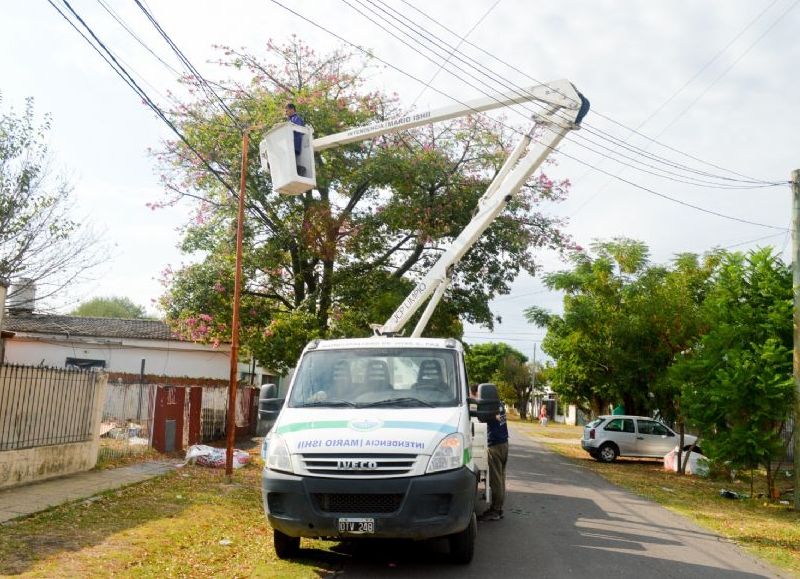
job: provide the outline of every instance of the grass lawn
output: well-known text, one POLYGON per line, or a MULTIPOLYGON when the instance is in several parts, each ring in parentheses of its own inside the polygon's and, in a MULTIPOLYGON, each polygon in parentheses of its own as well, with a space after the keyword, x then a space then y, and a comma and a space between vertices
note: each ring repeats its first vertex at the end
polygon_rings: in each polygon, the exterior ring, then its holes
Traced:
MULTIPOLYGON (((517 422, 528 432, 539 438, 550 448, 588 468, 615 484, 654 501, 735 542, 752 553, 777 566, 800 576, 800 513, 788 506, 761 498, 733 500, 720 497, 719 492, 723 487, 744 495, 750 495, 750 481, 747 477, 732 482, 678 475, 664 470, 660 460, 622 459, 610 464, 595 461, 578 445, 557 440, 567 438, 578 439, 582 434, 582 427, 556 425, 557 436, 551 435, 553 425, 544 428, 536 424, 517 422)), ((762 476, 756 475, 755 494, 767 492, 762 476)), ((778 487, 785 490, 792 486, 792 480, 782 475, 778 480, 778 487)), ((790 500, 792 495, 783 495, 790 500)))
POLYGON ((272 546, 272 534, 262 510, 260 487, 261 461, 236 471, 232 484, 226 484, 224 471, 190 466, 146 482, 103 494, 89 501, 79 501, 0 526, 0 575, 19 575, 37 577, 85 577, 108 576, 163 577, 276 577, 299 578, 326 576, 340 567, 340 558, 328 549, 337 543, 303 540, 303 552, 312 559, 287 562, 277 559, 272 546))

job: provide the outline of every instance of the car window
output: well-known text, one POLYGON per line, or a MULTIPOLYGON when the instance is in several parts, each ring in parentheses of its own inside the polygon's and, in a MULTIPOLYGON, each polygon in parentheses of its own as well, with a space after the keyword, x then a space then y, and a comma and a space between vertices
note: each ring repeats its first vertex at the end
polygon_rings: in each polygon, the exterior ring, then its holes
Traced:
POLYGON ((587 428, 594 428, 600 425, 603 421, 603 419, 599 418, 593 420, 586 425, 587 428))
POLYGON ((616 432, 635 433, 633 419, 613 419, 608 422, 604 428, 604 430, 609 431, 616 432))
POLYGON ((671 436, 671 432, 662 424, 656 421, 644 420, 638 420, 639 433, 643 434, 661 436, 671 436))

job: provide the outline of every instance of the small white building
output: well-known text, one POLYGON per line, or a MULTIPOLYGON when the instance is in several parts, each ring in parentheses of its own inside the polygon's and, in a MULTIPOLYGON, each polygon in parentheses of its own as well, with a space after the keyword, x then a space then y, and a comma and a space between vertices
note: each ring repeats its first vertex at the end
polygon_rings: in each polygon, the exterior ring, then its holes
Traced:
MULTIPOLYGON (((133 378, 143 375, 228 381, 230 374, 230 344, 221 344, 217 347, 182 340, 173 334, 165 322, 156 320, 76 317, 72 316, 9 311, 3 319, 3 362, 7 364, 76 368, 97 368, 115 375, 128 375, 133 378)), ((257 385, 278 381, 278 377, 258 366, 253 367, 246 362, 239 364, 239 378, 251 382, 257 385)))

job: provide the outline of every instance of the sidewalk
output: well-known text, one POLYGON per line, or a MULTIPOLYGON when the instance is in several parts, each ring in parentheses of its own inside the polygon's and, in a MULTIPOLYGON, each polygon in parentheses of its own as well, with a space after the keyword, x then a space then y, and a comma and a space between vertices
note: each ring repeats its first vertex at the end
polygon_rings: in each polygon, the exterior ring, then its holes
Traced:
POLYGON ((107 490, 118 488, 143 481, 165 473, 176 467, 177 461, 152 461, 114 469, 102 470, 94 470, 22 486, 0 490, 0 525, 12 519, 41 511, 71 501, 88 498, 107 490))

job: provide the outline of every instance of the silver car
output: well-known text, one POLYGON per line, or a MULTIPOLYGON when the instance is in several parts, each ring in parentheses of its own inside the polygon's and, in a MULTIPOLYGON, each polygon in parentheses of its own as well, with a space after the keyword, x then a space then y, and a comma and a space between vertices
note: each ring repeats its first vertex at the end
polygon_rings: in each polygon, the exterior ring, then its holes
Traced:
MULTIPOLYGON (((679 444, 679 435, 662 423, 654 419, 646 417, 622 415, 602 416, 585 425, 581 445, 593 458, 605 462, 613 462, 618 456, 662 458, 679 444)), ((687 451, 697 440, 696 436, 684 434, 684 447, 687 451)), ((700 453, 700 449, 696 447, 694 451, 700 453)))

